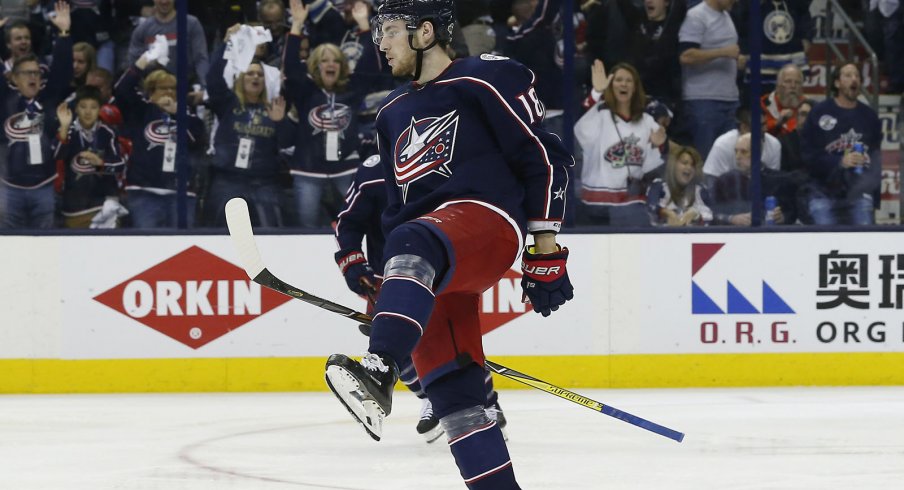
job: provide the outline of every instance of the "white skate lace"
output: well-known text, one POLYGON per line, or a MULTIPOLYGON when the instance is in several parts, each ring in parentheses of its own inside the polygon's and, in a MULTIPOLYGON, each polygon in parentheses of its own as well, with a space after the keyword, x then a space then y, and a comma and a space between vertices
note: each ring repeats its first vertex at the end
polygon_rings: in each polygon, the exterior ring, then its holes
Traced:
POLYGON ((375 370, 384 373, 388 372, 389 368, 377 354, 365 353, 362 358, 361 363, 364 368, 371 371, 375 370))
POLYGON ((424 402, 421 409, 420 420, 427 420, 433 418, 433 412, 432 403, 428 399, 424 399, 424 402))

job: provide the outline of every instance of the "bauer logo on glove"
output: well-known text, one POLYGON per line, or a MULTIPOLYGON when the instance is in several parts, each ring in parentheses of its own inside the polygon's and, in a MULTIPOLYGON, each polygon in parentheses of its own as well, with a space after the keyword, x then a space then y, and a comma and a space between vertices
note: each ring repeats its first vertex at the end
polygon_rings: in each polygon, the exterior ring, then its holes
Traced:
POLYGON ((573 299, 573 289, 567 273, 566 264, 569 251, 565 248, 561 248, 556 252, 545 254, 534 253, 533 247, 527 247, 522 255, 522 288, 524 292, 524 298, 528 299, 534 311, 540 313, 544 316, 548 316, 567 301, 573 299))

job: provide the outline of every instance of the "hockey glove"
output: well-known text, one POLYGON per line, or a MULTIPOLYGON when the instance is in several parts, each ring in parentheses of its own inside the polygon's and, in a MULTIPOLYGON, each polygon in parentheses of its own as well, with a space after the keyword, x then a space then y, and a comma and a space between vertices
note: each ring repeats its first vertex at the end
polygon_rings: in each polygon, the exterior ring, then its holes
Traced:
POLYGON ((350 290, 362 296, 372 296, 376 294, 376 287, 377 281, 373 270, 360 250, 354 249, 343 249, 335 254, 335 258, 340 270, 344 277, 350 290))
POLYGON ((545 317, 549 315, 567 301, 573 299, 573 289, 566 270, 566 263, 569 252, 567 248, 562 248, 557 252, 545 254, 537 254, 533 252, 533 247, 526 247, 522 255, 522 288, 525 296, 530 302, 534 311, 540 313, 545 317))

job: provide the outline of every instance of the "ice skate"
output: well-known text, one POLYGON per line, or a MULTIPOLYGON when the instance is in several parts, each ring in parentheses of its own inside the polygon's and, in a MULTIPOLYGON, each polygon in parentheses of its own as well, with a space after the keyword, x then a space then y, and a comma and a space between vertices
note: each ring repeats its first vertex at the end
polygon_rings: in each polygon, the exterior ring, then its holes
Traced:
POLYGON ((391 399, 394 386, 398 379, 398 370, 394 362, 375 354, 368 353, 358 362, 342 354, 334 354, 327 359, 325 378, 330 388, 356 420, 360 422, 371 437, 377 441, 381 440, 383 419, 391 413, 391 399))
POLYGON ((507 421, 501 408, 497 400, 491 407, 486 408, 487 415, 491 420, 495 420, 497 424, 502 432, 504 440, 508 441, 508 436, 505 430, 506 424, 507 426, 507 421))
POLYGON ((434 415, 432 404, 427 398, 424 398, 421 413, 420 419, 416 427, 417 432, 423 436, 426 439, 427 443, 431 443, 435 441, 444 434, 444 430, 439 422, 439 419, 434 415))

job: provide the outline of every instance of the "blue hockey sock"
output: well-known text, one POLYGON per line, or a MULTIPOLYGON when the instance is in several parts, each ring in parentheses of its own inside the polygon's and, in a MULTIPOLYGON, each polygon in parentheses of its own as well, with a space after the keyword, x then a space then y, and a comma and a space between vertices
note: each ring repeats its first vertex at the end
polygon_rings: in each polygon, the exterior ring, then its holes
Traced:
POLYGON ((501 429, 487 414, 485 407, 487 400, 486 370, 475 363, 446 375, 427 385, 426 390, 449 440, 449 446, 465 483, 471 490, 520 490, 515 478, 510 458, 501 429))
POLYGON ((440 420, 444 429, 449 437, 449 446, 466 485, 472 490, 514 490, 520 488, 515 479, 511 461, 502 432, 495 422, 489 419, 483 406, 479 405, 448 415, 440 420))
POLYGON ((368 352, 386 354, 399 364, 410 356, 428 323, 435 301, 432 291, 422 284, 409 278, 393 276, 384 280, 373 320, 368 352))

